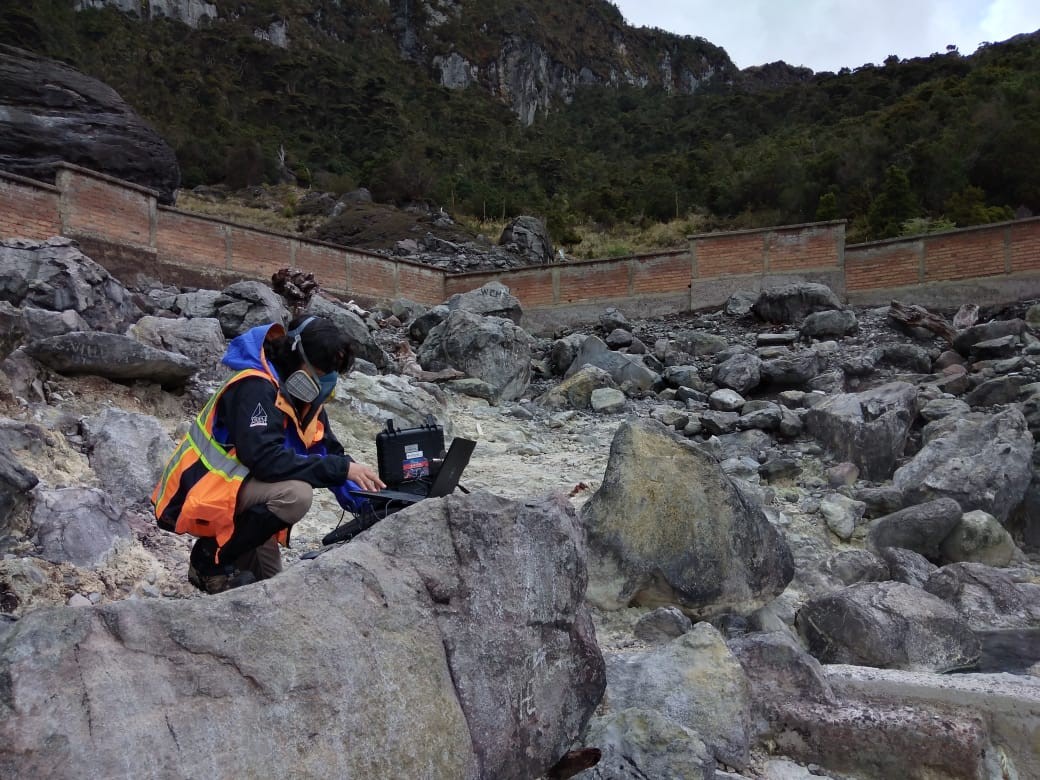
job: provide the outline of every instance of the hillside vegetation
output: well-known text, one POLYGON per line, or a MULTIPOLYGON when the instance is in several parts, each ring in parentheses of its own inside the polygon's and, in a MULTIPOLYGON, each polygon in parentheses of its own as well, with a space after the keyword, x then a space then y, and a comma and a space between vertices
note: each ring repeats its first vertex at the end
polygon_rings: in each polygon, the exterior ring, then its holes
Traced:
POLYGON ((778 67, 735 72, 723 50, 705 41, 643 29, 628 47, 617 45, 626 28, 616 8, 607 2, 479 0, 447 4, 464 9, 410 49, 402 43, 401 3, 265 0, 245 6, 218 0, 223 20, 194 29, 172 20, 144 21, 110 7, 74 12, 68 0, 40 0, 24 7, 6 4, 0 12, 0 37, 70 64, 110 84, 176 148, 185 186, 224 182, 233 188, 285 179, 288 171, 300 185, 339 192, 366 185, 381 202, 431 201, 462 217, 491 220, 528 212, 545 217, 557 242, 574 247, 584 226, 687 221, 703 229, 749 227, 837 218, 847 218, 852 241, 1000 220, 1040 211, 1040 40, 1035 34, 983 46, 969 57, 954 52, 815 75, 778 67), (559 101, 525 127, 500 95, 476 83, 462 90, 441 87, 426 62, 436 49, 462 51, 471 63, 491 58, 507 36, 533 41, 557 62, 574 68, 590 63, 601 70, 623 50, 632 61, 616 61, 617 68, 652 65, 654 45, 718 74, 691 94, 677 94, 665 83, 634 86, 578 86, 570 102, 559 101), (279 20, 289 20, 291 45, 283 49, 253 34, 279 20))

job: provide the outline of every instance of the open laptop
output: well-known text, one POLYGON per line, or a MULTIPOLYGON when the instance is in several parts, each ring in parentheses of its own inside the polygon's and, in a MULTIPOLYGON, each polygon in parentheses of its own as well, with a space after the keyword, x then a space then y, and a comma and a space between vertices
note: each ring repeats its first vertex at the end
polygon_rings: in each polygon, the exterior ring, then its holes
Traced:
POLYGON ((437 474, 432 483, 425 480, 415 480, 401 483, 394 489, 385 489, 377 491, 351 490, 351 494, 404 505, 410 505, 427 498, 443 497, 453 492, 458 486, 462 474, 468 463, 477 442, 457 437, 453 441, 437 474))

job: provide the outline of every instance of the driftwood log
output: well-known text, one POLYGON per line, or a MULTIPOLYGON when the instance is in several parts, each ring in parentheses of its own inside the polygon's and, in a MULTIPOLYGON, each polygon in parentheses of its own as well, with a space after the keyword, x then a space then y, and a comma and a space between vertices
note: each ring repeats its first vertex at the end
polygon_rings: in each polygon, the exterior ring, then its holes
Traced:
POLYGON ((952 343, 958 332, 942 317, 932 313, 920 305, 905 305, 897 301, 892 301, 889 310, 889 317, 905 326, 913 328, 922 328, 931 332, 942 338, 948 343, 952 343))

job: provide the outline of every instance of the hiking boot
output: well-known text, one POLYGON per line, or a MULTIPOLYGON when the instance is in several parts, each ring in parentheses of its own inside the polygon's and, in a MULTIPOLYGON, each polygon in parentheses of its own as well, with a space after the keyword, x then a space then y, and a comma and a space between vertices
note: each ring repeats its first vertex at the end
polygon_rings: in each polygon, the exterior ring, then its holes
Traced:
POLYGON ((257 577, 250 571, 235 571, 207 576, 202 576, 193 565, 189 565, 188 574, 188 580, 195 587, 206 594, 215 594, 255 582, 257 577))

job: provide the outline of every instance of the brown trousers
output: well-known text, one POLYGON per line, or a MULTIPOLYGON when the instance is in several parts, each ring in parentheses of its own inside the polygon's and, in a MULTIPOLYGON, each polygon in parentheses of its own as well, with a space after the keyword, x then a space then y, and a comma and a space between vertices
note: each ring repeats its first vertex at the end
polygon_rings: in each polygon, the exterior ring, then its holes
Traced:
MULTIPOLYGON (((238 494, 236 516, 254 506, 265 505, 268 510, 286 524, 292 525, 302 519, 312 505, 313 489, 308 483, 297 480, 269 483, 248 477, 244 482, 238 494)), ((233 564, 241 571, 252 571, 257 580, 271 578, 283 570, 278 541, 273 537, 258 547, 241 555, 233 564)))

